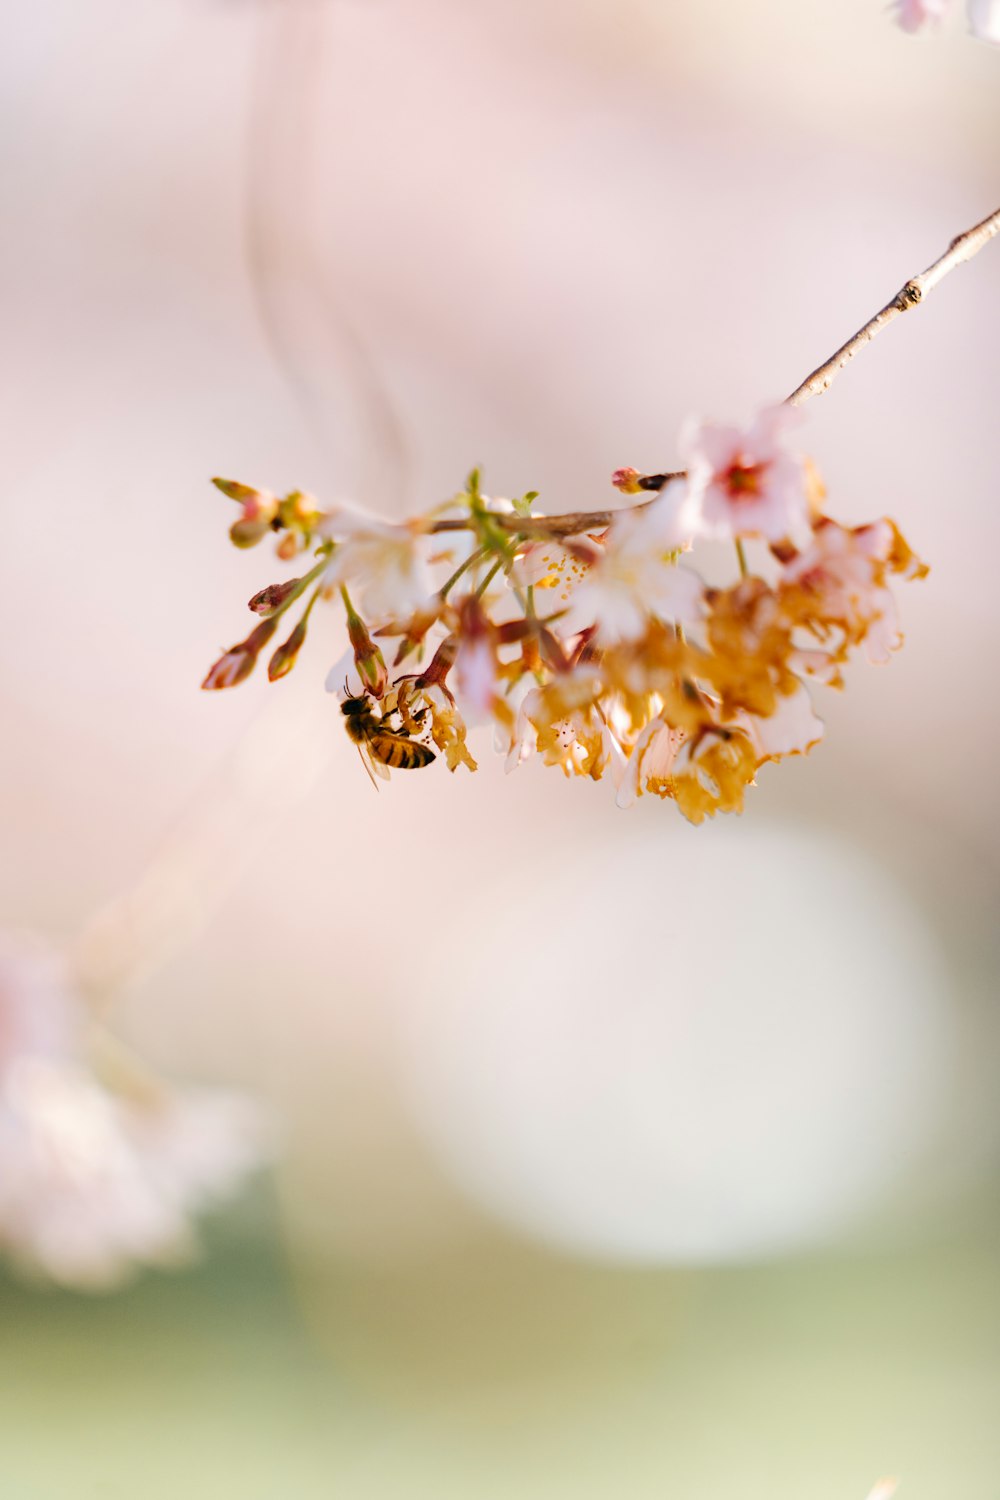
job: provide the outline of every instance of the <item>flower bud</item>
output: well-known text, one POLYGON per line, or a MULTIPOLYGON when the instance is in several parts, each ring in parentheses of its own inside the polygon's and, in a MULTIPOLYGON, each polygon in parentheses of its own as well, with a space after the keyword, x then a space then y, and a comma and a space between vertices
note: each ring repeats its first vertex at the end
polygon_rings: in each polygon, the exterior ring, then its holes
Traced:
POLYGON ((255 545, 268 533, 272 522, 278 514, 278 502, 270 492, 258 490, 239 482, 216 477, 212 482, 226 496, 241 505, 242 517, 230 528, 230 536, 236 547, 247 548, 255 545))
POLYGON ((278 647, 272 656, 268 665, 268 679, 274 682, 290 672, 305 641, 307 630, 307 616, 303 616, 299 621, 285 642, 278 647))
POLYGON ((219 690, 237 685, 250 675, 260 652, 272 637, 277 627, 277 620, 264 620, 246 639, 233 647, 214 663, 202 684, 204 690, 219 690))
POLYGON ((388 684, 388 671, 380 649, 373 640, 363 620, 351 606, 347 608, 348 635, 354 652, 355 665, 365 689, 379 699, 383 695, 388 684))
POLYGON ((230 538, 234 545, 241 549, 247 549, 258 544, 271 530, 270 523, 266 521, 252 520, 242 517, 231 526, 229 532, 230 538))
POLYGON ((242 505, 260 498, 265 498, 266 492, 261 492, 252 487, 239 482, 218 477, 213 477, 212 481, 213 485, 229 498, 242 505))
POLYGON ((615 470, 612 476, 612 485, 621 492, 627 494, 637 494, 642 492, 642 487, 638 481, 640 477, 637 470, 631 467, 626 467, 615 470))
POLYGON ((263 617, 268 617, 284 606, 301 591, 303 580, 298 577, 282 583, 267 586, 252 597, 248 605, 251 611, 263 617))

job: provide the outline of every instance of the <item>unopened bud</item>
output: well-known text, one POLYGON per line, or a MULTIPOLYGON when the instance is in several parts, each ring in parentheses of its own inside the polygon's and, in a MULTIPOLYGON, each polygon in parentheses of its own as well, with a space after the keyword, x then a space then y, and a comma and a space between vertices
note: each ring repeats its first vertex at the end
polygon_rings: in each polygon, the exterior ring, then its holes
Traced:
POLYGON ((296 596, 301 590, 303 582, 302 578, 294 578, 283 583, 267 586, 252 597, 248 606, 251 611, 263 617, 270 616, 296 596))
POLYGON ((247 549, 256 545, 268 535, 271 529, 269 522, 258 520, 249 520, 244 517, 235 522, 230 528, 229 535, 234 545, 241 549, 247 549))
POLYGON ((272 656, 268 665, 268 679, 274 681, 286 675, 293 667, 306 638, 307 626, 307 616, 302 617, 285 642, 278 647, 272 656))
POLYGON ((272 637, 277 627, 277 620, 264 620, 246 639, 234 646, 214 663, 202 684, 204 690, 219 690, 237 685, 250 675, 260 652, 272 637))
POLYGON ((212 482, 224 495, 242 505, 242 516, 231 530, 231 537, 237 546, 251 546, 261 539, 278 513, 278 502, 270 492, 262 491, 238 482, 216 477, 212 482))
POLYGON ((351 606, 347 608, 347 619, 349 638, 353 649, 356 668, 366 690, 379 699, 384 693, 388 684, 388 671, 380 649, 373 640, 363 620, 351 606))
POLYGON ((643 488, 639 482, 640 476, 637 470, 631 467, 626 467, 615 470, 612 476, 612 485, 621 492, 627 494, 636 494, 641 493, 643 488))
POLYGON ((214 477, 211 482, 218 489, 229 498, 243 505, 250 501, 263 497, 265 492, 261 492, 252 487, 239 482, 219 477, 214 477))

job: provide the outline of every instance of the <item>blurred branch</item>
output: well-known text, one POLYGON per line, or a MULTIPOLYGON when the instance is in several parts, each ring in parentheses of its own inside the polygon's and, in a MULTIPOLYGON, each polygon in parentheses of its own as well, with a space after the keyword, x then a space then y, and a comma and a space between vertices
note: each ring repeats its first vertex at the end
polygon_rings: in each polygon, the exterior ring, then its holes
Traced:
POLYGON ((286 701, 263 708, 180 814, 138 876, 86 921, 70 950, 75 976, 98 1018, 105 1017, 124 989, 134 986, 196 938, 230 896, 247 870, 257 868, 275 823, 307 797, 328 764, 327 704, 307 701, 292 706, 286 701))
POLYGON ((248 127, 244 228, 248 268, 258 316, 271 353, 296 396, 319 443, 341 465, 352 444, 359 444, 359 465, 370 472, 365 487, 377 492, 403 490, 409 466, 406 437, 393 402, 345 307, 344 287, 331 276, 317 220, 321 101, 327 96, 328 7, 291 0, 266 0, 261 9, 248 127), (345 402, 335 380, 338 364, 349 384, 350 410, 339 431, 332 431, 336 414, 345 402))

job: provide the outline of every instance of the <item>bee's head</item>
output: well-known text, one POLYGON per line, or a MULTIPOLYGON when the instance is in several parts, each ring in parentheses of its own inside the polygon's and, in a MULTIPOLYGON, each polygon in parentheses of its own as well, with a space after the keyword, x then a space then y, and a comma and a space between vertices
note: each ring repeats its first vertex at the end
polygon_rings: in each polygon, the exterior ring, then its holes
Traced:
POLYGON ((348 696, 341 702, 341 711, 346 718, 357 717, 369 712, 370 706, 367 696, 348 696))

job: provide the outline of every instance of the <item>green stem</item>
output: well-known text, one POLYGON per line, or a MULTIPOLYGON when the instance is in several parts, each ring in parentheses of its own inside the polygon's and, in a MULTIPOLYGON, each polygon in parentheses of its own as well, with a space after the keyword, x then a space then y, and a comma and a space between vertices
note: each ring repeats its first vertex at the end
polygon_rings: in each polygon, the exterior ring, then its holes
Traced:
POLYGON ((346 585, 342 584, 340 587, 341 594, 349 620, 359 618, 349 595, 346 585))
POLYGON ((488 554, 488 549, 484 546, 473 552, 455 571, 448 579, 439 591, 439 597, 444 601, 449 591, 468 569, 482 560, 488 554))
POLYGON ((518 586, 508 576, 508 581, 516 599, 526 619, 531 619, 528 602, 518 586))
POLYGON ((749 570, 741 537, 735 537, 735 546, 740 572, 741 578, 746 579, 749 575, 749 570))
POLYGON ((300 623, 304 625, 308 620, 312 610, 322 592, 322 585, 318 585, 314 590, 308 601, 302 616, 300 623))
POLYGON ((298 580, 296 586, 280 606, 267 616, 266 619, 278 620, 302 595, 312 582, 320 576, 327 566, 328 554, 324 554, 323 558, 308 573, 298 580))
POLYGON ((482 597, 491 582, 503 565, 503 558, 498 558, 476 589, 475 596, 478 599, 482 597))

